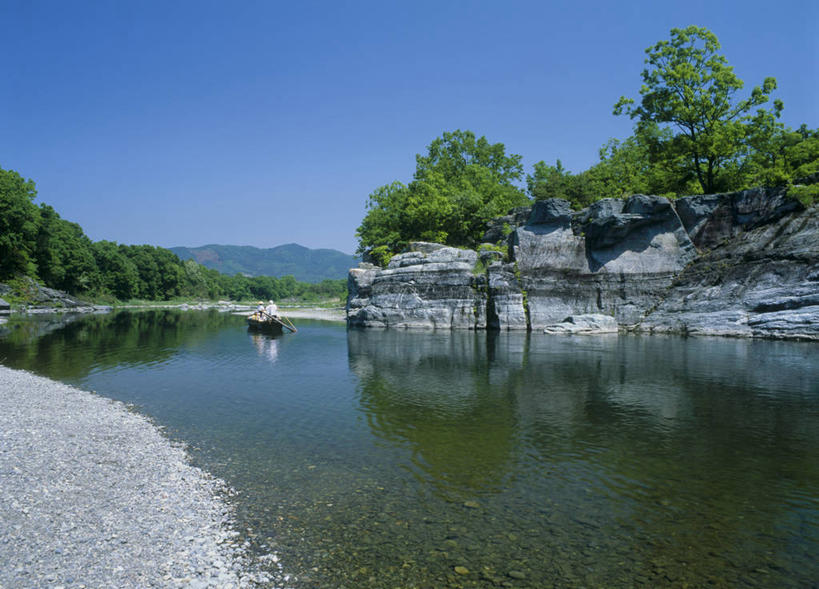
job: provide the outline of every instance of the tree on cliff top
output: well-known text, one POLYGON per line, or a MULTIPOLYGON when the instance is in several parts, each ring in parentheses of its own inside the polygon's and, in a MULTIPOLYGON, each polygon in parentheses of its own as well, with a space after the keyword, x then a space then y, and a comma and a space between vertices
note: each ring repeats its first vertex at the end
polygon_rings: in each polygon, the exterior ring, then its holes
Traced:
MULTIPOLYGON (((748 98, 738 100, 736 94, 744 86, 723 55, 719 54, 720 45, 715 35, 704 27, 689 26, 683 29, 672 28, 670 40, 664 40, 647 49, 646 67, 642 73, 641 101, 638 106, 633 99, 621 97, 614 107, 614 115, 627 114, 637 121, 637 129, 654 125, 673 128, 674 134, 665 141, 658 152, 663 160, 681 162, 680 174, 694 177, 704 192, 709 193, 730 187, 732 174, 737 174, 746 137, 753 127, 752 109, 767 102, 770 94, 776 87, 776 80, 771 77, 765 79, 762 86, 755 87, 748 98)), ((782 109, 781 100, 774 101, 773 115, 778 116, 782 109)))
POLYGON ((430 144, 426 155, 417 154, 414 180, 407 185, 397 182, 379 188, 369 195, 366 214, 356 233, 359 241, 358 253, 370 253, 380 262, 415 240, 433 241, 455 246, 477 246, 486 227, 486 222, 516 206, 528 203, 527 196, 513 183, 520 180, 523 173, 520 155, 506 153, 503 143, 492 144, 484 137, 478 138, 470 131, 446 132, 430 144))

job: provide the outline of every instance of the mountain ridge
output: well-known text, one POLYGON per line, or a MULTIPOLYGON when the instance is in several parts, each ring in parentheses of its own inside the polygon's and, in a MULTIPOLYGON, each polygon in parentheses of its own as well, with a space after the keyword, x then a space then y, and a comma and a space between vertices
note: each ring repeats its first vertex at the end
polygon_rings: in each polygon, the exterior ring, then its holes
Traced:
POLYGON ((265 275, 278 277, 290 275, 302 282, 320 282, 327 279, 344 279, 349 269, 357 265, 359 258, 334 249, 324 248, 312 249, 293 242, 269 248, 260 248, 252 246, 217 244, 208 244, 195 247, 179 246, 168 248, 183 260, 192 259, 208 268, 214 269, 225 274, 240 274, 255 276, 265 275))

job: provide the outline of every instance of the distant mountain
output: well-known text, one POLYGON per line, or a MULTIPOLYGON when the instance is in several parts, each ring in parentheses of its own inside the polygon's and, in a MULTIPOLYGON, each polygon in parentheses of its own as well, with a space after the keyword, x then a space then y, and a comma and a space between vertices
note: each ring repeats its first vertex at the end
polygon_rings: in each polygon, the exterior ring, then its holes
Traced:
POLYGON ((218 245, 213 244, 199 247, 175 247, 169 248, 183 260, 192 259, 208 268, 215 269, 226 274, 244 274, 252 276, 266 275, 279 277, 292 274, 298 281, 315 283, 327 279, 341 279, 346 277, 349 269, 357 265, 361 258, 331 249, 310 249, 295 243, 264 249, 248 246, 218 245))

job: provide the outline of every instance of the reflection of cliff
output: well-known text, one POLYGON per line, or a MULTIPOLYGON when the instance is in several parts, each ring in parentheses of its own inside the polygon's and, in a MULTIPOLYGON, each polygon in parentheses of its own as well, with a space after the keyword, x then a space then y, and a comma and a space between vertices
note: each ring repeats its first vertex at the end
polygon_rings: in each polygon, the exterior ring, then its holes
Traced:
POLYGON ((619 520, 636 534, 656 534, 659 528, 675 529, 683 512, 687 525, 669 544, 696 542, 703 529, 714 530, 742 550, 751 521, 756 529, 772 529, 794 514, 787 501, 819 486, 819 468, 811 454, 819 444, 815 415, 819 366, 809 361, 813 344, 667 337, 553 337, 511 333, 504 334, 362 330, 348 332, 350 368, 360 379, 361 405, 375 436, 411 451, 412 471, 443 494, 507 491, 511 480, 525 476, 537 499, 569 497, 579 492, 599 498, 590 517, 619 520))
POLYGON ((82 378, 92 370, 120 365, 136 365, 163 362, 175 353, 183 342, 187 345, 208 338, 226 325, 239 322, 237 317, 215 311, 199 312, 185 312, 173 310, 150 310, 137 312, 123 312, 101 315, 87 315, 70 322, 44 328, 39 318, 8 324, 9 331, 0 340, 0 356, 8 366, 39 372, 47 371, 51 378, 82 378))
POLYGON ((360 401, 374 435, 393 444, 409 446, 413 474, 432 484, 439 493, 460 497, 499 489, 513 469, 516 425, 515 404, 495 397, 503 392, 491 384, 491 370, 487 350, 487 340, 470 333, 454 333, 445 337, 429 333, 350 331, 348 336, 350 368, 360 379, 360 401))

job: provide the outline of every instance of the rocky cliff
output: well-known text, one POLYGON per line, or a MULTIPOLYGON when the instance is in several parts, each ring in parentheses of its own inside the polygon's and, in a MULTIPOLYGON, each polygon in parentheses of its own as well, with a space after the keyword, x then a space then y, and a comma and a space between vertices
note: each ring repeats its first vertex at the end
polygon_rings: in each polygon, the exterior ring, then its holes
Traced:
POLYGON ((624 200, 604 199, 581 211, 572 211, 568 202, 558 199, 539 201, 529 208, 515 209, 489 226, 485 241, 506 240, 507 252, 462 250, 429 243, 412 244, 409 251, 394 257, 386 269, 364 266, 349 271, 348 323, 352 326, 488 329, 528 329, 572 333, 594 331, 597 324, 610 331, 612 317, 621 329, 686 333, 819 339, 819 207, 806 210, 798 201, 788 198, 785 189, 756 189, 734 193, 686 197, 673 201, 663 197, 636 195, 624 200))

